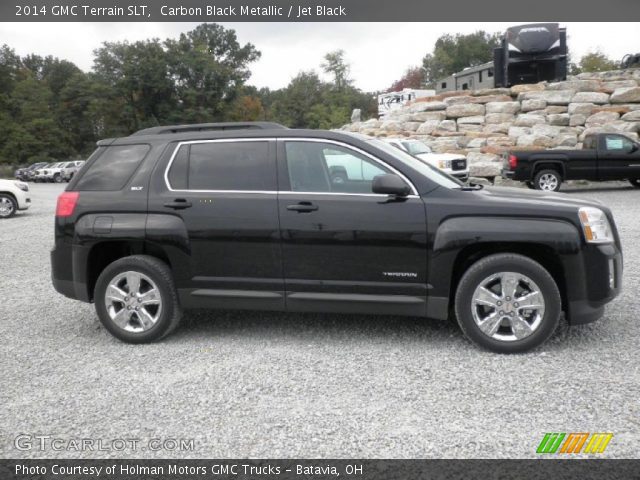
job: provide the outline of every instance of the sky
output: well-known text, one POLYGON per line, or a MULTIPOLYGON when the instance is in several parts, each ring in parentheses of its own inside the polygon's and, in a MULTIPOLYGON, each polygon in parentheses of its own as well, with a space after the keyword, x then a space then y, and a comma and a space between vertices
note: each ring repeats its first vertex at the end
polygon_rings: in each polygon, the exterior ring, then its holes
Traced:
MULTIPOLYGON (((342 48, 351 67, 351 75, 355 86, 365 91, 385 90, 410 67, 420 65, 425 54, 431 52, 438 37, 446 33, 470 33, 479 29, 491 32, 504 32, 508 26, 534 22, 515 21, 507 23, 438 22, 432 23, 223 23, 224 27, 236 30, 240 43, 253 43, 262 54, 260 60, 250 65, 252 76, 247 83, 256 87, 283 88, 298 72, 314 69, 319 72, 325 53, 342 48)), ((198 23, 96 23, 0 23, 0 44, 6 43, 20 55, 34 53, 42 56, 51 55, 71 61, 87 72, 92 68, 94 50, 106 41, 134 41, 152 38, 165 39, 193 29, 198 23)), ((640 23, 604 23, 560 23, 567 28, 569 49, 574 61, 587 53, 599 50, 615 60, 621 60, 625 54, 640 52, 640 23)))

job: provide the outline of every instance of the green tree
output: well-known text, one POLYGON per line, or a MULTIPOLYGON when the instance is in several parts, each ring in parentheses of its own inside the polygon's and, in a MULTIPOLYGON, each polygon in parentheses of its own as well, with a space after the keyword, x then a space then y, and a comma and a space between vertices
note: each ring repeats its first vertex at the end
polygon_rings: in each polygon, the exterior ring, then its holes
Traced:
POLYGON ((324 56, 324 61, 321 65, 321 67, 325 73, 332 75, 334 80, 334 84, 337 89, 343 89, 351 84, 351 79, 349 78, 350 66, 344 58, 345 54, 344 50, 339 49, 328 53, 324 56))
POLYGON ((251 44, 240 45, 234 30, 228 30, 218 24, 204 24, 185 34, 181 34, 179 40, 166 40, 165 45, 167 52, 168 70, 175 89, 180 120, 186 122, 207 122, 223 120, 236 100, 242 87, 250 75, 249 64, 259 59, 261 53, 251 44))
POLYGON ((492 61, 493 57, 493 49, 500 45, 500 33, 490 33, 480 30, 470 34, 445 34, 438 38, 432 52, 427 54, 423 59, 423 66, 425 77, 425 81, 428 85, 432 85, 439 79, 460 71, 464 68, 492 61))
POLYGON ((10 102, 10 110, 15 121, 7 126, 6 137, 0 154, 8 163, 25 163, 29 158, 37 156, 46 156, 58 159, 65 158, 74 152, 69 144, 66 132, 58 127, 51 106, 52 93, 46 84, 33 78, 28 78, 16 84, 10 102))
POLYGON ((313 71, 301 72, 292 79, 288 86, 275 96, 271 108, 271 114, 273 119, 292 128, 307 128, 306 116, 314 104, 318 102, 323 95, 326 85, 320 79, 317 73, 313 71))
POLYGON ((610 58, 600 51, 593 51, 595 52, 590 52, 582 56, 578 64, 572 63, 570 65, 570 70, 571 74, 576 75, 583 72, 597 72, 615 70, 619 68, 618 62, 610 58))
POLYGON ((5 95, 9 95, 15 85, 21 65, 20 57, 7 45, 5 44, 0 47, 0 96, 5 95))
POLYGON ((174 93, 174 85, 169 75, 167 66, 169 59, 159 39, 139 41, 132 44, 128 42, 104 43, 102 47, 95 51, 94 70, 99 79, 113 88, 123 105, 123 120, 128 130, 133 131, 138 129, 163 123, 170 117, 176 104, 174 93))

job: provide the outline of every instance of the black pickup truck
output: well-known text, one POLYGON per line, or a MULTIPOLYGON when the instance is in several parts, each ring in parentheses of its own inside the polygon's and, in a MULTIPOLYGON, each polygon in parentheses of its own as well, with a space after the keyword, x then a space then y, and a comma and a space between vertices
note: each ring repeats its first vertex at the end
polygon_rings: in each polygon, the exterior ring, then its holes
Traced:
POLYGON ((628 180, 635 188, 640 188, 640 145, 623 134, 605 133, 585 136, 582 149, 578 150, 511 151, 504 154, 504 168, 501 175, 505 178, 525 182, 531 188, 550 191, 558 191, 564 180, 586 180, 595 181, 628 180))

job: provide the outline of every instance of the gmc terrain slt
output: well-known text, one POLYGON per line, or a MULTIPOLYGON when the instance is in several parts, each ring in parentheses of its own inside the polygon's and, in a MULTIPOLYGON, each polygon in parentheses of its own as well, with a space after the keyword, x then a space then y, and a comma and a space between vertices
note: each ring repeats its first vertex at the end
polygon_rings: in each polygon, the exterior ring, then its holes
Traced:
POLYGON ((622 275, 621 245, 610 209, 598 203, 553 193, 504 188, 469 187, 388 143, 359 135, 327 131, 291 130, 269 122, 156 127, 123 138, 103 140, 58 199, 52 260, 53 283, 59 293, 86 302, 94 302, 100 320, 113 335, 126 342, 139 343, 161 339, 177 327, 184 308, 209 308, 406 315, 440 319, 455 318, 466 336, 479 345, 497 352, 521 352, 541 344, 553 333, 563 313, 570 324, 588 323, 602 317, 605 305, 620 292, 622 275), (345 174, 336 182, 335 171, 345 174))

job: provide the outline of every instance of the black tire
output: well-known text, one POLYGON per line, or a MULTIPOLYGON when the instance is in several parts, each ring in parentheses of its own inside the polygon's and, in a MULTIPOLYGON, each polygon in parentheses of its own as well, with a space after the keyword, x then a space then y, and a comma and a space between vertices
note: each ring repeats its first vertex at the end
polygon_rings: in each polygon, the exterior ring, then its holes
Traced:
POLYGON ((632 186, 636 188, 640 188, 640 179, 630 179, 629 181, 632 186))
POLYGON ((533 183, 534 183, 534 188, 538 190, 551 191, 558 192, 562 183, 562 176, 557 170, 553 169, 546 169, 540 171, 535 175, 533 183), (546 189, 543 184, 548 186, 546 189), (553 177, 556 180, 552 180, 553 177), (554 184, 555 181, 555 187, 554 184))
POLYGON ((17 202, 15 198, 10 194, 0 193, 0 207, 2 207, 0 210, 0 219, 5 219, 10 218, 15 215, 18 208, 17 202))
POLYGON ((61 175, 57 174, 55 176, 54 174, 53 181, 55 183, 62 183, 63 180, 61 175))
POLYGON ((490 255, 481 259, 468 268, 459 282, 455 296, 455 314, 459 325, 466 337, 479 346, 497 353, 516 353, 525 352, 539 346, 551 336, 558 326, 562 310, 560 293, 554 280, 547 270, 534 260, 522 255, 506 253, 490 255), (474 306, 472 301, 474 293, 484 280, 500 272, 512 272, 529 277, 537 286, 544 301, 544 312, 538 325, 533 332, 523 338, 510 340, 496 339, 483 332, 474 319, 474 306))
POLYGON ((94 291, 95 308, 101 322, 112 335, 124 342, 131 343, 149 343, 167 336, 177 328, 182 317, 182 313, 170 268, 166 263, 154 257, 145 255, 135 255, 122 258, 113 262, 104 269, 98 277, 94 291), (131 271, 145 275, 155 283, 159 291, 162 304, 162 309, 155 324, 147 330, 140 332, 130 332, 118 326, 110 317, 105 302, 105 293, 110 282, 120 274, 131 271))

